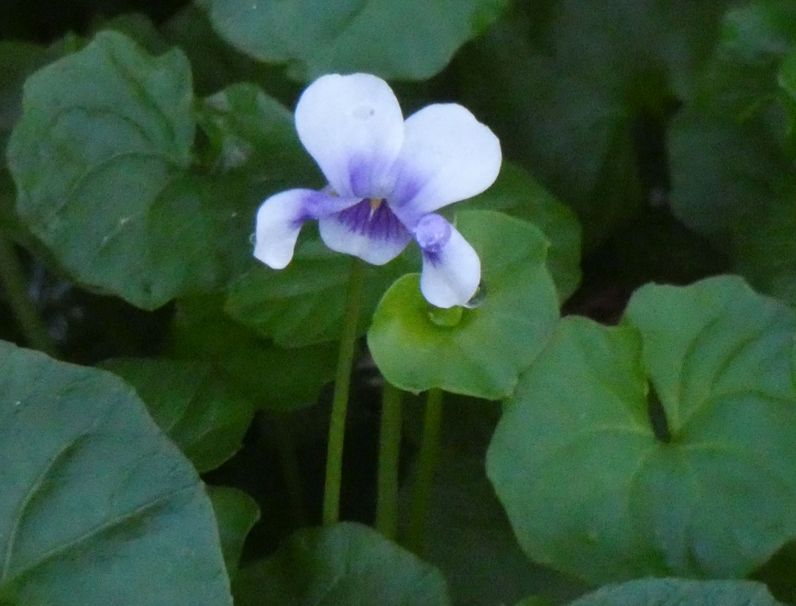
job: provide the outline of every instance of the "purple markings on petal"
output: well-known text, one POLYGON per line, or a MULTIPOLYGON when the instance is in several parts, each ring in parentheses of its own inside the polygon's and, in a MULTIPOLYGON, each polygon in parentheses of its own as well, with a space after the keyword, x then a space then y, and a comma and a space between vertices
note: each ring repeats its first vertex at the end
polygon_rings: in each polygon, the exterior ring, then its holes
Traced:
POLYGON ((392 241, 402 241, 408 239, 408 232, 390 209, 388 205, 382 201, 372 201, 366 198, 358 204, 340 212, 337 216, 339 222, 344 225, 352 232, 366 236, 373 240, 392 241))
POLYGON ((308 220, 315 220, 332 215, 351 207, 359 203, 358 199, 348 198, 343 198, 325 191, 308 191, 302 201, 301 209, 295 220, 298 227, 308 220))
POLYGON ((396 177, 396 181, 388 197, 391 206, 394 212, 400 217, 402 222, 409 227, 412 228, 422 216, 422 213, 418 213, 412 204, 413 200, 423 187, 423 181, 417 178, 407 178, 405 174, 399 173, 396 177))
POLYGON ((418 222, 415 228, 414 233, 416 240, 423 251, 424 255, 432 264, 436 264, 439 259, 440 253, 450 240, 452 229, 448 221, 438 214, 426 214, 418 222))
POLYGON ((391 185, 391 180, 389 175, 390 161, 377 153, 367 157, 358 156, 350 159, 348 163, 348 177, 350 190, 356 196, 362 198, 385 198, 391 185))
POLYGON ((370 190, 371 186, 372 168, 368 163, 362 160, 353 159, 349 161, 349 182, 351 190, 356 196, 365 197, 372 193, 370 190))
POLYGON ((386 263, 400 254, 412 238, 410 233, 393 213, 385 201, 365 198, 353 206, 326 218, 321 218, 319 224, 321 237, 328 247, 336 251, 357 256, 369 263, 379 265, 386 263))

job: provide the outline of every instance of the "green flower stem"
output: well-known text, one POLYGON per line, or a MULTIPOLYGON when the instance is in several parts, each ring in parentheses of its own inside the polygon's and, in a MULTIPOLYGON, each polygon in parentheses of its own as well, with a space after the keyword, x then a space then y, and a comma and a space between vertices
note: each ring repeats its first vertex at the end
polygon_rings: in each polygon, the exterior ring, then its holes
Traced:
POLYGON ((425 525, 431 495, 438 456, 443 410, 443 392, 438 389, 433 389, 428 392, 424 418, 423 431, 417 465, 416 479, 412 499, 407 536, 407 546, 417 554, 421 554, 423 548, 425 525))
POLYGON ((398 479, 402 423, 402 396, 400 391, 386 381, 383 390, 383 400, 380 431, 380 445, 378 469, 377 494, 376 527, 384 536, 394 540, 397 530, 398 494, 398 479))
POLYGON ((342 334, 340 343, 328 438, 325 485, 323 509, 323 523, 327 525, 334 524, 339 520, 340 498, 345 426, 351 374, 360 312, 364 277, 364 264, 358 259, 354 259, 349 280, 347 300, 342 334))
POLYGON ((27 344, 32 347, 54 356, 56 355, 56 349, 47 332, 46 326, 36 312, 34 307, 27 294, 26 280, 13 244, 0 234, 0 284, 6 295, 8 303, 16 319, 27 344))

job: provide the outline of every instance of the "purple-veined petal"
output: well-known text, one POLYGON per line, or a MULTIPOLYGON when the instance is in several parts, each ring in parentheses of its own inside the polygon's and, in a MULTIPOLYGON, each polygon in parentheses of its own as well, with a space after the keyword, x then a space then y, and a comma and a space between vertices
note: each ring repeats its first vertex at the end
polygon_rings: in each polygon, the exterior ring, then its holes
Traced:
POLYGON ((385 203, 372 203, 368 198, 344 211, 319 219, 320 235, 327 246, 336 251, 356 256, 371 264, 378 265, 385 264, 400 254, 411 239, 411 235, 385 203))
POLYGON ((394 210, 407 225, 412 225, 421 217, 451 203, 474 196, 484 191, 495 181, 500 168, 502 157, 499 140, 489 128, 481 123, 465 108, 457 104, 434 104, 421 109, 406 120, 403 147, 394 168, 396 183, 388 199, 394 210))
POLYGON ((404 122, 398 101, 386 82, 370 74, 332 75, 319 77, 301 95, 295 113, 296 126, 300 140, 318 164, 334 191, 342 197, 382 197, 389 185, 390 170, 399 153, 403 142, 404 122))
POLYGON ((419 220, 414 231, 415 237, 423 253, 423 266, 420 283, 422 293, 428 302, 438 307, 448 308, 458 305, 465 305, 475 294, 479 286, 481 273, 480 260, 474 249, 454 227, 439 214, 427 214, 419 220))
POLYGON ((305 189, 293 189, 273 195, 264 201, 257 212, 254 256, 273 269, 283 269, 292 258, 299 233, 304 222, 338 212, 357 203, 358 199, 342 198, 313 190, 305 189))

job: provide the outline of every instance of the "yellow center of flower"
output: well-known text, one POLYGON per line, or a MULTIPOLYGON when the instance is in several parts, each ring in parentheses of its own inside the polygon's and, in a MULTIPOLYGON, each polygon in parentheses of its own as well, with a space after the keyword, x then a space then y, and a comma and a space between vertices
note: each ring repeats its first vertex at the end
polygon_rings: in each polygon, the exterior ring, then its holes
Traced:
POLYGON ((370 216, 372 217, 384 201, 384 199, 378 198, 369 198, 370 210, 370 216))

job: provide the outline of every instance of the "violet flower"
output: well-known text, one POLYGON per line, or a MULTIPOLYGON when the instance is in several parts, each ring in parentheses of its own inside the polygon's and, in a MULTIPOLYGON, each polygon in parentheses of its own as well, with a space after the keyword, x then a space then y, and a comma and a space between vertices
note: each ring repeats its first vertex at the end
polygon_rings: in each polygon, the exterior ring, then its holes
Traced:
POLYGON ((477 291, 480 280, 480 261, 474 249, 448 221, 434 211, 482 192, 495 181, 501 165, 501 149, 496 135, 459 104, 432 104, 404 119, 398 101, 387 83, 371 74, 325 75, 312 83, 300 97, 295 113, 296 126, 301 142, 319 166, 329 184, 324 190, 295 189, 275 194, 264 201, 257 214, 255 257, 276 270, 290 263, 300 229, 307 220, 318 220, 321 238, 330 249, 358 257, 371 264, 382 265, 399 255, 413 238, 421 248, 423 260, 420 291, 431 304, 444 308, 466 304, 477 291))

